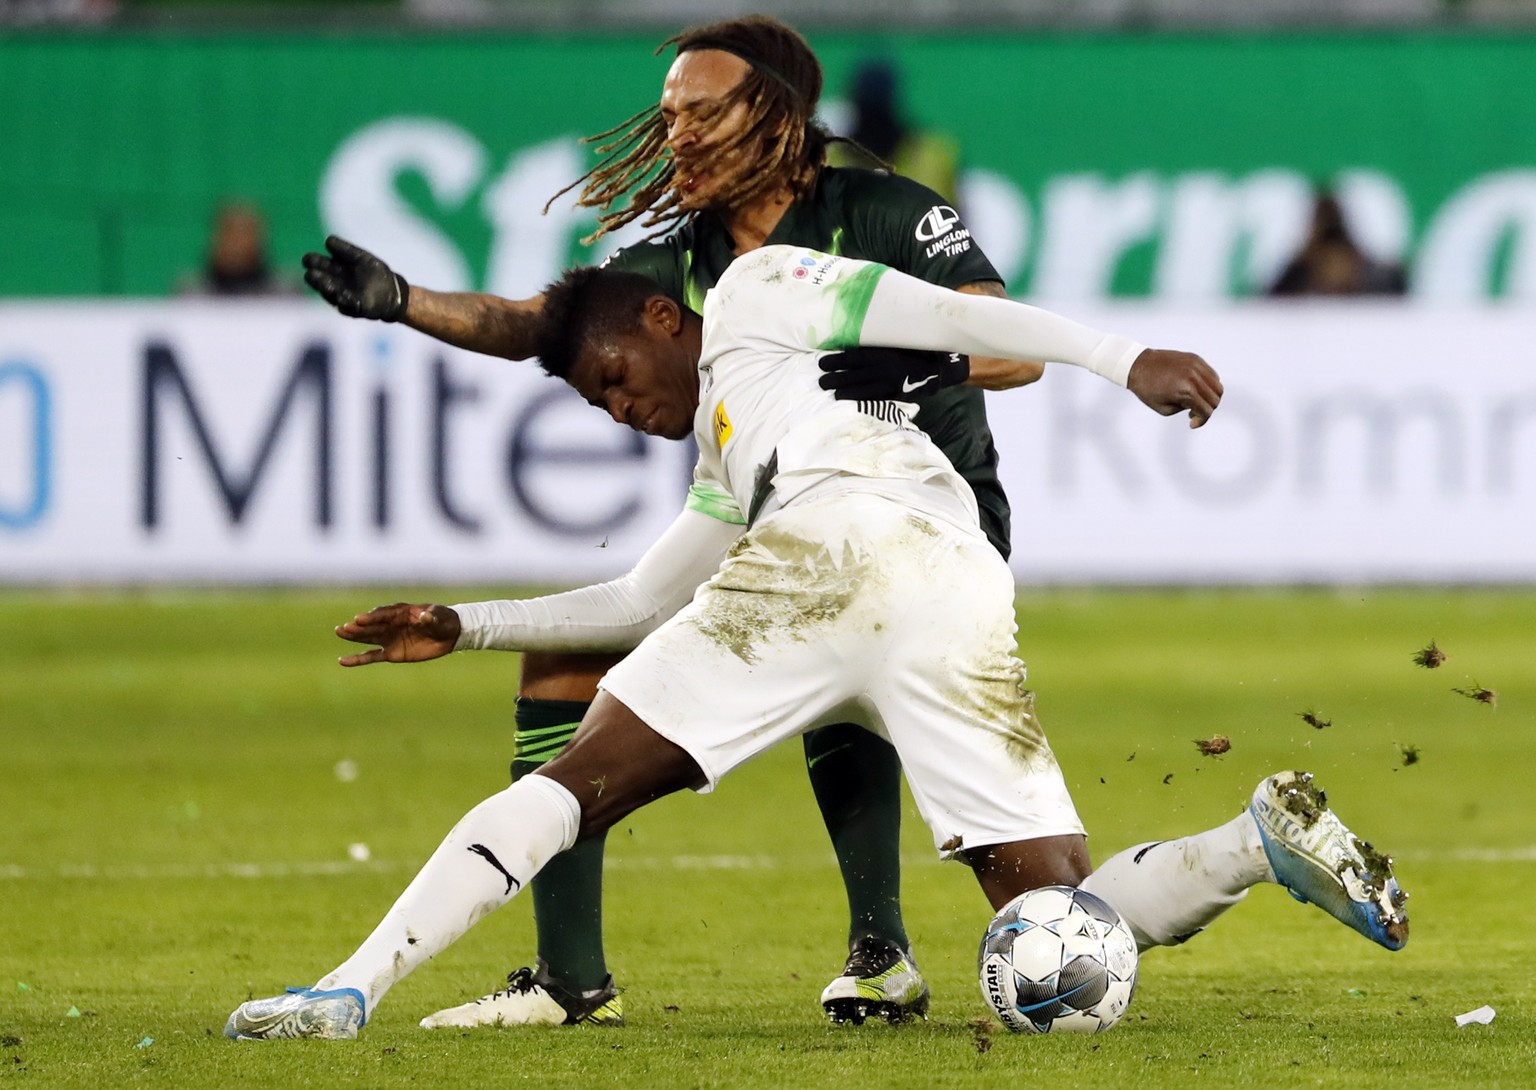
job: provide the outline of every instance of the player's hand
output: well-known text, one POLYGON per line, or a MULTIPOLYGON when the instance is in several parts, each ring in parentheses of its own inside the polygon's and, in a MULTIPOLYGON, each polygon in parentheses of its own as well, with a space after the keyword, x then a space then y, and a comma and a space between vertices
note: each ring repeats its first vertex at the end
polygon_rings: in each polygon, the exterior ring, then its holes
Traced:
POLYGON ((371 650, 339 658, 340 666, 351 667, 380 662, 410 662, 425 661, 446 655, 453 651, 461 631, 460 618, 452 608, 443 605, 396 603, 378 607, 356 616, 350 621, 336 627, 335 633, 343 639, 359 643, 376 645, 371 650))
POLYGON ((394 322, 404 317, 409 296, 409 287, 406 281, 375 255, 333 234, 324 241, 329 255, 313 252, 303 254, 304 280, 343 315, 394 322))
POLYGON ((818 363, 824 373, 818 381, 822 389, 831 390, 838 400, 889 400, 912 401, 926 397, 943 388, 964 383, 970 374, 969 358, 961 354, 882 347, 858 347, 823 356, 818 363))
POLYGON ((1128 388, 1149 407, 1165 416, 1188 410, 1191 428, 1202 426, 1219 405, 1223 392, 1222 384, 1216 372, 1198 355, 1182 351, 1146 349, 1134 361, 1128 376, 1128 388))

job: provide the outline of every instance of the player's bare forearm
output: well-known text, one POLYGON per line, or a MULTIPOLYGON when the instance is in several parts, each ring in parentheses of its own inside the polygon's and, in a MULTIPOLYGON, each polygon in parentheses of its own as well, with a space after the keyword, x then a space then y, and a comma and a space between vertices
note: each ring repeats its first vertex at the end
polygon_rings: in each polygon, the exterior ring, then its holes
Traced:
MULTIPOLYGON (((1044 365, 1039 362, 972 356, 970 360, 970 372, 967 381, 968 385, 990 390, 1006 390, 1033 383, 1040 379, 1044 372, 1044 365)), ((1004 285, 998 281, 977 281, 961 286, 958 290, 963 293, 1008 298, 1004 285)))
POLYGON ((541 296, 523 300, 510 300, 488 294, 464 292, 438 292, 412 285, 403 321, 414 329, 459 348, 515 360, 531 357, 543 300, 541 296))

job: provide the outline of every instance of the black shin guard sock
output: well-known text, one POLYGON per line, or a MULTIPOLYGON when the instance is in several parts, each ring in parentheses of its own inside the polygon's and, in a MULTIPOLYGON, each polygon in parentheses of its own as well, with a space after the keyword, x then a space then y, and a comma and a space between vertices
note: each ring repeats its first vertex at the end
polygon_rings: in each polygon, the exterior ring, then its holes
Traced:
POLYGON ((806 732, 803 739, 810 781, 836 853, 848 897, 850 914, 850 942, 869 933, 907 947, 908 939, 902 918, 899 897, 900 883, 899 836, 901 811, 900 764, 894 747, 861 727, 843 723, 806 732))
MULTIPOLYGON (((575 991, 587 991, 603 986, 608 976, 602 934, 602 872, 605 839, 593 837, 552 858, 531 883, 539 957, 546 963, 549 972, 575 991)), ((510 773, 515 781, 536 770, 559 752, 574 733, 589 705, 583 702, 541 700, 519 697, 516 703, 516 750, 510 773)))

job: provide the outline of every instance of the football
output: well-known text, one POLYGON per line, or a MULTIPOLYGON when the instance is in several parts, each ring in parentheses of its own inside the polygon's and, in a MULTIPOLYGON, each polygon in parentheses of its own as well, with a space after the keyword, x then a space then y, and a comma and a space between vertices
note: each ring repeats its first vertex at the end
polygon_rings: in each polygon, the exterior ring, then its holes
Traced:
POLYGON ((1012 1031, 1023 1033, 1097 1033, 1115 1026, 1128 1008, 1135 988, 1138 954, 1135 940, 1118 913, 1103 900, 1084 891, 1066 886, 1047 886, 1026 892, 1006 905, 993 917, 980 947, 978 963, 981 991, 993 1013, 1012 1031))

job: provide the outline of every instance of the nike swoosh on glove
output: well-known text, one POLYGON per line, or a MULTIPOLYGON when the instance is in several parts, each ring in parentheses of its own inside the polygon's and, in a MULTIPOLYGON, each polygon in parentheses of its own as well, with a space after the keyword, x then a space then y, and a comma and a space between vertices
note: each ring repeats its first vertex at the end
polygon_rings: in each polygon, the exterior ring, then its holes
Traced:
POLYGON ((888 400, 911 401, 922 399, 944 388, 964 383, 969 375, 969 358, 961 354, 886 347, 859 347, 823 356, 818 363, 823 373, 819 380, 821 388, 832 391, 838 400, 888 400))

